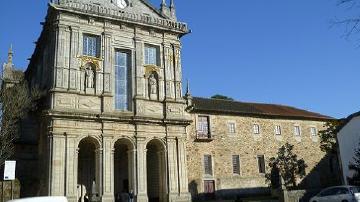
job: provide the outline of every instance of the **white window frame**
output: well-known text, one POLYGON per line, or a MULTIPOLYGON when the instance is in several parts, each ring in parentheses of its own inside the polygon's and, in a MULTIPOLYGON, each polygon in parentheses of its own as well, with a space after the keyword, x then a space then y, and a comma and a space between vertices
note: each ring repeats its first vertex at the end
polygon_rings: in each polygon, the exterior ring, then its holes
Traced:
POLYGON ((199 128, 200 120, 199 122, 199 117, 207 117, 208 125, 208 131, 207 136, 208 134, 211 138, 212 137, 211 126, 211 117, 208 115, 202 114, 200 114, 196 116, 196 135, 201 134, 206 135, 203 133, 198 132, 200 131, 199 128))
POLYGON ((282 135, 282 130, 281 125, 277 124, 279 125, 275 125, 275 127, 274 131, 275 135, 279 135, 278 136, 282 135))
POLYGON ((228 121, 227 125, 228 127, 228 134, 232 135, 236 134, 237 130, 236 123, 235 121, 228 121), (233 124, 233 127, 232 126, 233 124), (232 130, 233 129, 233 132, 232 130))
POLYGON ((310 137, 317 137, 318 135, 318 131, 316 127, 314 126, 310 126, 310 137), (312 133, 314 128, 315 132, 314 134, 312 133))
POLYGON ((253 130, 253 134, 258 135, 261 133, 261 129, 259 124, 258 123, 254 123, 253 125, 253 129, 251 130, 253 130))
POLYGON ((298 124, 294 125, 293 129, 294 131, 293 132, 295 137, 301 137, 302 132, 301 129, 300 125, 296 125, 298 124), (298 127, 298 131, 297 129, 298 127))

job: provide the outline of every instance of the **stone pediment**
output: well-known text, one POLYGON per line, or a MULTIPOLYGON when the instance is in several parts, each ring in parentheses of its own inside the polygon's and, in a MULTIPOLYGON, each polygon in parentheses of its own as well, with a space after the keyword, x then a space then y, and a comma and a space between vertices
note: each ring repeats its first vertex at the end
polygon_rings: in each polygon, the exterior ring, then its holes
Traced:
POLYGON ((58 0, 52 4, 51 4, 54 8, 64 10, 72 11, 81 12, 85 14, 108 17, 128 22, 133 22, 139 24, 162 28, 184 34, 189 33, 188 28, 186 23, 179 22, 173 19, 171 19, 165 16, 158 10, 154 7, 146 0, 58 0), (126 2, 126 6, 122 6, 121 2, 126 2))

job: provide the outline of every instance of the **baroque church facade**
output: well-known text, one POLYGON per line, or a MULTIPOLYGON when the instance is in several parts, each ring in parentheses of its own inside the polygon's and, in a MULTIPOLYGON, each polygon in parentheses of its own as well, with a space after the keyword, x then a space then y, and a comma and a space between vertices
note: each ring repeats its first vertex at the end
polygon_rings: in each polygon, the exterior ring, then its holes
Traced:
POLYGON ((21 169, 18 173, 20 181, 26 181, 31 186, 23 186, 23 195, 39 195, 66 196, 70 202, 84 201, 85 196, 97 201, 112 202, 122 193, 133 192, 136 201, 188 201, 207 198, 223 198, 227 196, 268 190, 265 175, 267 168, 266 160, 275 155, 278 148, 286 142, 293 143, 300 157, 304 158, 308 165, 307 172, 315 176, 307 180, 299 179, 299 182, 319 188, 330 184, 328 177, 332 173, 329 161, 321 163, 327 156, 320 150, 317 132, 323 128, 323 123, 333 118, 287 106, 237 102, 191 97, 189 90, 183 95, 181 55, 181 37, 189 33, 187 25, 177 20, 174 0, 169 5, 163 0, 159 11, 144 0, 57 0, 50 3, 42 31, 25 75, 31 86, 37 87, 47 92, 41 108, 41 116, 32 117, 23 134, 31 144, 29 151, 20 151, 34 154, 32 158, 26 157, 19 158, 19 162, 31 162, 32 170, 21 169), (28 135, 28 130, 35 131, 28 135))

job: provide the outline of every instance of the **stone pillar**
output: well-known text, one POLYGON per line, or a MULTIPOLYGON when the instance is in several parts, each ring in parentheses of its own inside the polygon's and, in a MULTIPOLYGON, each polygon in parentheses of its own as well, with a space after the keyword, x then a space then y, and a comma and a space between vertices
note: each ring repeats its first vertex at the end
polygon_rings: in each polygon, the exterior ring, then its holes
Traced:
POLYGON ((70 73, 69 80, 69 89, 73 91, 77 91, 81 90, 77 88, 77 84, 79 83, 78 73, 80 65, 79 66, 78 57, 77 59, 79 52, 79 27, 75 26, 71 26, 71 40, 70 59, 70 70, 69 75, 70 73))
POLYGON ((50 191, 49 195, 52 196, 64 196, 65 194, 65 189, 64 191, 65 185, 65 158, 66 160, 65 153, 65 136, 62 134, 52 134, 50 138, 51 150, 52 157, 51 162, 50 187, 50 191))
POLYGON ((67 197, 69 202, 77 202, 77 187, 78 171, 77 167, 78 155, 78 147, 76 137, 72 136, 67 136, 66 143, 66 191, 66 195, 67 197))
POLYGON ((146 202, 148 201, 147 188, 147 151, 145 143, 145 138, 139 138, 138 136, 137 141, 137 172, 138 178, 137 185, 137 202, 146 202))
POLYGON ((95 189, 99 195, 99 197, 101 197, 103 193, 103 182, 102 184, 103 172, 102 165, 103 159, 102 161, 103 153, 103 149, 101 148, 97 148, 95 152, 95 181, 96 185, 95 189))
POLYGON ((188 176, 187 169, 186 150, 186 134, 184 134, 184 137, 178 139, 178 150, 179 178, 179 188, 181 201, 191 201, 191 196, 188 189, 188 176))
POLYGON ((129 191, 132 190, 133 190, 134 194, 138 193, 137 192, 136 187, 136 154, 136 150, 129 150, 127 154, 128 154, 128 166, 129 184, 129 191))
POLYGON ((178 172, 177 155, 177 151, 176 138, 174 137, 168 137, 167 140, 167 147, 168 147, 167 151, 168 161, 167 161, 168 166, 169 186, 169 201, 172 201, 176 199, 178 195, 179 191, 178 184, 179 184, 178 179, 178 172))
POLYGON ((112 138, 108 137, 104 137, 103 142, 103 170, 102 174, 103 182, 103 192, 102 201, 105 202, 113 202, 114 200, 114 185, 113 181, 114 175, 114 166, 113 151, 112 138))
POLYGON ((143 52, 144 46, 142 41, 141 38, 136 37, 134 38, 136 54, 135 57, 135 64, 136 88, 136 97, 141 98, 145 98, 146 95, 145 90, 145 80, 144 75, 145 75, 143 63, 143 52))

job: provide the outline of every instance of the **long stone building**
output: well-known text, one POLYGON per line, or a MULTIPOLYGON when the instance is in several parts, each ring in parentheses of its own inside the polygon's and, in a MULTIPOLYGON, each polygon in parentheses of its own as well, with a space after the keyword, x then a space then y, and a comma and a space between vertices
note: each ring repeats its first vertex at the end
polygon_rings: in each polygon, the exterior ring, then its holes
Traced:
MULTIPOLYGON (((187 201, 209 197, 226 198, 248 193, 258 193, 268 189, 265 180, 267 169, 267 159, 275 155, 279 147, 287 142, 294 144, 299 157, 304 158, 308 166, 309 179, 298 179, 303 186, 318 188, 332 183, 328 176, 333 175, 332 164, 320 149, 318 131, 323 129, 323 123, 331 118, 326 116, 290 107, 277 105, 248 103, 191 97, 189 90, 183 95, 181 55, 181 37, 189 33, 189 29, 185 23, 177 21, 174 0, 169 5, 163 0, 159 10, 144 0, 58 0, 50 3, 41 35, 24 76, 31 85, 47 92, 38 114, 31 114, 22 124, 22 135, 17 152, 19 167, 16 173, 21 182, 23 196, 43 195, 66 196, 70 202, 84 201, 85 197, 108 202, 116 201, 121 193, 133 191, 136 201, 187 201)), ((13 66, 9 60, 7 67, 13 66)))

